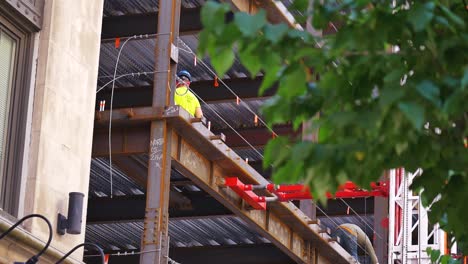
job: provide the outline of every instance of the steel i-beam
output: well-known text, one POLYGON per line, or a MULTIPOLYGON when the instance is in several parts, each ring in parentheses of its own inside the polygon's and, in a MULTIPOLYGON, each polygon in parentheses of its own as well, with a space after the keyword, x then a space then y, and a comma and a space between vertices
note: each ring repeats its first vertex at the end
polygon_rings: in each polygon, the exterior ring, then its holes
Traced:
MULTIPOLYGON (((149 149, 148 174, 147 187, 147 196, 142 243, 142 253, 140 259, 141 264, 153 264, 168 263, 168 251, 169 247, 168 234, 168 213, 170 182, 171 158, 171 129, 165 120, 156 120, 151 122, 149 149)), ((155 51, 155 70, 152 106, 158 108, 170 105, 173 99, 173 95, 169 86, 173 86, 175 80, 173 77, 176 70, 176 64, 177 58, 172 55, 177 54, 173 44, 178 38, 181 0, 159 0, 158 27, 158 33, 155 51)))

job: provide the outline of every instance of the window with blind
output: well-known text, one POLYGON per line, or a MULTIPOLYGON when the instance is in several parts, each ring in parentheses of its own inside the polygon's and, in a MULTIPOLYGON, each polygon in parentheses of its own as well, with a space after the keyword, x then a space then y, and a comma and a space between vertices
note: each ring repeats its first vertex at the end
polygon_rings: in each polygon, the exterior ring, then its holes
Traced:
POLYGON ((31 33, 27 30, 23 29, 10 18, 7 19, 0 11, 0 208, 14 216, 18 213, 18 206, 23 158, 26 122, 30 80, 30 71, 32 63, 30 57, 32 44, 31 39, 31 33))
MULTIPOLYGON (((4 167, 5 145, 7 138, 7 134, 9 110, 10 93, 12 89, 12 85, 14 69, 16 57, 16 40, 13 38, 5 31, 0 28, 0 160, 2 161, 0 164, 0 171, 3 171, 4 167)), ((3 191, 4 187, 5 175, 0 175, 0 186, 3 191)))

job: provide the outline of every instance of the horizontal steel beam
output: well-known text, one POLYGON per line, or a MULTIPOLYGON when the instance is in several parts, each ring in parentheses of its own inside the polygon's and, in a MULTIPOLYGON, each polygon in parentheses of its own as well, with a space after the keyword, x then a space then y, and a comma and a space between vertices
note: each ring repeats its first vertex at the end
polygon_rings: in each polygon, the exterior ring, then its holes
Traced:
POLYGON ((235 214, 241 218, 260 234, 268 239, 295 261, 299 263, 310 263, 315 257, 315 250, 319 250, 317 254, 324 256, 335 263, 349 263, 351 256, 335 242, 329 242, 329 235, 319 233, 320 226, 310 224, 311 219, 306 216, 292 203, 272 203, 267 210, 263 211, 250 210, 246 207, 241 198, 232 191, 222 187, 225 176, 238 176, 243 182, 253 184, 264 184, 269 183, 246 163, 225 144, 218 140, 212 141, 208 140, 213 133, 200 123, 192 124, 188 113, 179 107, 172 107, 166 113, 165 117, 177 135, 173 137, 172 145, 176 151, 172 153, 172 166, 225 206, 235 214))
MULTIPOLYGON (((155 34, 157 32, 158 24, 158 13, 145 13, 143 14, 132 15, 112 16, 103 18, 101 38, 103 40, 121 37, 127 37, 135 35, 155 34)), ((200 8, 181 9, 180 30, 180 35, 197 34, 202 28, 200 16, 200 8)))
MULTIPOLYGON (((260 175, 223 142, 219 140, 210 140, 214 134, 201 123, 192 123, 192 119, 188 113, 178 106, 172 106, 165 110, 163 116, 157 116, 153 118, 165 118, 174 131, 171 137, 172 150, 171 154, 173 167, 222 204, 228 209, 241 218, 260 234, 268 239, 295 261, 299 263, 309 263, 319 254, 338 264, 347 263, 351 257, 338 244, 329 241, 330 236, 318 232, 320 227, 310 223, 311 219, 306 216, 295 206, 291 202, 285 203, 272 203, 266 211, 252 211, 246 208, 241 198, 231 191, 221 187, 225 176, 237 176, 244 182, 250 184, 267 184, 266 180, 260 175)), ((116 137, 120 145, 116 150, 122 152, 131 148, 135 150, 135 145, 144 145, 140 143, 136 144, 130 138, 126 129, 122 128, 120 137, 116 137)), ((124 120, 131 123, 137 123, 142 121, 134 121, 135 117, 129 118, 122 114, 114 121, 124 120)), ((98 153, 95 142, 92 154, 98 153)), ((141 136, 146 144, 150 139, 141 136)), ((103 112, 102 121, 109 113, 103 112)), ((95 140, 100 136, 95 134, 95 140)), ((148 146, 146 146, 145 151, 148 151, 148 146)))
MULTIPOLYGON (((125 115, 130 111, 127 109, 115 109, 113 116, 112 141, 112 155, 130 155, 147 153, 149 149, 149 126, 144 123, 128 127, 117 126, 116 124, 120 124, 132 121, 125 115)), ((108 141, 109 135, 107 127, 109 122, 108 117, 103 114, 95 123, 92 154, 92 157, 107 156, 109 153, 108 141)), ((265 128, 257 128, 253 129, 239 130, 239 134, 246 139, 251 144, 257 147, 265 146, 271 137, 271 133, 265 128)), ((250 148, 250 146, 235 133, 232 131, 225 130, 221 131, 214 131, 215 134, 223 133, 226 137, 226 144, 234 150, 241 148, 250 148)), ((273 130, 280 135, 294 134, 290 126, 284 126, 273 130)), ((158 118, 157 114, 151 118, 158 118)), ((132 118, 137 120, 137 117, 132 118)))
MULTIPOLYGON (((112 155, 128 155, 148 153, 149 147, 149 124, 132 127, 112 127, 112 155)), ((109 154, 109 134, 107 129, 101 128, 95 128, 93 138, 92 149, 92 157, 107 157, 109 154)), ((95 122, 95 127, 98 125, 95 122)))
MULTIPOLYGON (((296 264, 290 258, 274 246, 270 244, 255 244, 251 245, 216 246, 190 247, 171 247, 169 251, 169 257, 179 263, 202 264, 211 263, 234 264, 296 264)), ((129 264, 138 263, 139 255, 126 256, 122 255, 118 256, 112 255, 109 259, 109 263, 116 264, 129 264)), ((98 257, 85 257, 86 263, 95 264, 101 263, 98 257)), ((104 252, 107 254, 118 253, 116 252, 104 252)))
MULTIPOLYGON (((115 109, 119 108, 136 107, 151 106, 151 102, 153 90, 152 86, 142 86, 138 87, 133 87, 115 88, 114 95, 113 108, 115 109)), ((225 101, 235 101, 236 97, 228 90, 224 86, 214 87, 213 85, 213 81, 209 80, 210 81, 198 81, 191 83, 190 88, 204 101, 209 103, 225 101)), ((259 77, 255 79, 246 78, 230 79, 223 80, 230 89, 242 99, 260 98, 258 94, 262 79, 259 77)), ((110 105, 111 89, 105 89, 96 94, 96 101, 106 100, 106 107, 110 105)), ((266 97, 272 96, 276 90, 276 85, 272 88, 265 92, 263 96, 266 97)), ((96 105, 96 110, 99 110, 99 104, 96 105)))

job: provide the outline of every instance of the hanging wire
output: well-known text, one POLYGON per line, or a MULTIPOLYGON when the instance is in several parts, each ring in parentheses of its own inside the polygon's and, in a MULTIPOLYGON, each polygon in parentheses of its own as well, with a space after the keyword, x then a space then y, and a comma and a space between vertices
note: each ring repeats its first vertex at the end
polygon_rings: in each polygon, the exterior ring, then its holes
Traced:
MULTIPOLYGON (((316 209, 317 208, 337 227, 338 229, 339 225, 322 209, 321 209, 319 205, 318 206, 315 202, 311 201, 316 204, 316 209)), ((357 241, 351 240, 352 241, 360 248, 366 253, 367 253, 366 249, 365 249, 360 245, 359 244, 357 241)), ((346 233, 350 238, 351 234, 346 233)), ((356 261, 358 261, 357 259, 356 261)))
MULTIPOLYGON (((194 91, 189 87, 185 87, 187 88, 187 92, 189 90, 203 103, 220 119, 235 133, 246 143, 263 159, 263 155, 246 139, 219 114, 212 106, 205 101, 194 91)), ((177 76, 175 76, 177 80, 183 82, 183 80, 177 76)))
MULTIPOLYGON (((145 75, 145 76, 149 74, 159 73, 170 72, 168 71, 152 71, 148 72, 137 72, 124 74, 117 76, 99 88, 96 92, 97 93, 104 89, 107 86, 117 80, 124 77, 130 76, 135 77, 135 76, 138 77, 141 75, 145 75)), ((114 77, 112 76, 102 76, 105 77, 114 77)))
POLYGON ((114 74, 112 81, 112 85, 110 106, 109 133, 108 131, 109 157, 109 163, 110 171, 109 169, 110 181, 110 198, 113 198, 113 182, 112 161, 112 139, 111 135, 112 127, 113 103, 114 92, 115 88, 115 83, 118 66, 120 56, 124 47, 131 39, 135 39, 137 36, 135 35, 125 40, 125 42, 124 42, 119 50, 115 65, 114 74))
MULTIPOLYGON (((140 255, 146 253, 158 252, 162 250, 159 249, 154 250, 142 251, 120 252, 109 254, 105 254, 111 256, 116 256, 118 257, 123 256, 140 255)), ((168 262, 171 264, 182 264, 178 262, 177 262, 169 257, 168 258, 168 262)), ((86 255, 82 257, 98 257, 101 255, 86 255)))
MULTIPOLYGON (((110 197, 113 198, 113 181, 112 160, 112 138, 111 134, 112 130, 113 103, 114 92, 115 88, 115 82, 118 78, 116 78, 117 74, 118 66, 121 54, 125 46, 130 40, 140 38, 148 38, 149 34, 144 35, 134 35, 126 39, 120 48, 118 54, 115 65, 113 77, 111 81, 112 85, 111 94, 110 111, 109 130, 108 135, 109 161, 110 193, 110 197)), ((168 33, 162 33, 150 34, 153 36, 163 35, 167 35, 171 34, 170 32, 168 33)), ((109 84, 108 82, 96 92, 96 93, 103 89, 103 88, 109 84)), ((123 75, 118 77, 119 79, 125 76, 123 75)))
MULTIPOLYGON (((364 200, 365 209, 364 215, 367 219, 367 197, 365 197, 364 200)), ((378 235, 380 237, 376 231, 375 233, 375 231, 372 227, 368 226, 371 228, 372 232, 374 235, 378 235)), ((367 264, 367 252, 365 252, 365 260, 367 264)), ((367 225, 366 221, 364 221, 364 219, 361 220, 367 225)), ((365 228, 365 231, 367 231, 367 228, 365 228)), ((367 234, 367 232, 364 233, 367 234)))
MULTIPOLYGON (((347 202, 342 198, 338 198, 347 206, 351 209, 351 210, 364 224, 371 229, 373 233, 377 235, 380 239, 384 240, 370 225, 366 222, 364 218, 362 218, 347 202)), ((367 212, 366 199, 365 202, 365 216, 367 216, 367 212)), ((367 197, 366 198, 367 200, 367 197)))
MULTIPOLYGON (((147 39, 162 35, 170 35, 170 33, 155 33, 151 34, 143 34, 126 37, 120 37, 120 40, 123 40, 134 39, 134 37, 138 38, 139 39, 147 39)), ((113 41, 118 38, 110 38, 106 39, 102 39, 101 42, 108 42, 113 41)))

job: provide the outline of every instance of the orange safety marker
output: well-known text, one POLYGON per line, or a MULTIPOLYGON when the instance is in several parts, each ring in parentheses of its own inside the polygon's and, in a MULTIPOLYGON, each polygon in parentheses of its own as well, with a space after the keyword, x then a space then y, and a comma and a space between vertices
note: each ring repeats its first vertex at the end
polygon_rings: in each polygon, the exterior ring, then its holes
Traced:
POLYGON ((120 47, 120 39, 118 36, 115 40, 115 47, 116 49, 120 47))
POLYGON ((272 137, 274 140, 277 136, 277 134, 273 132, 272 133, 272 137))
POLYGON ((240 103, 240 99, 237 95, 236 100, 236 104, 239 105, 240 103))
POLYGON ((107 264, 108 264, 109 258, 109 254, 105 254, 104 263, 107 264))
POLYGON ((197 66, 197 57, 195 54, 194 59, 194 66, 197 66))
POLYGON ((255 115, 254 120, 255 126, 259 125, 258 124, 258 117, 259 116, 255 115))
POLYGON ((215 76, 214 83, 214 87, 219 87, 218 78, 219 77, 215 76))

